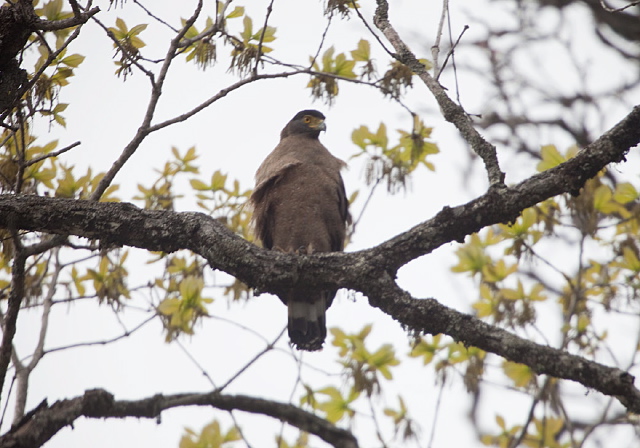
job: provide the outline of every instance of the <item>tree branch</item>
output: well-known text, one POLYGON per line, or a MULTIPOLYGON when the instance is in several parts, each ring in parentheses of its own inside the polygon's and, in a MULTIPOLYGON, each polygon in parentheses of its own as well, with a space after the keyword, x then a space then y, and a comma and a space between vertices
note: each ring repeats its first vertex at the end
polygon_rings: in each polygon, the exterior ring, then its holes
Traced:
POLYGON ((64 29, 72 27, 86 23, 89 19, 101 11, 99 7, 95 7, 85 12, 74 11, 74 16, 66 19, 57 20, 51 21, 39 19, 32 25, 34 29, 45 31, 52 31, 64 29))
POLYGON ((27 257, 24 250, 23 246, 14 223, 9 222, 7 228, 12 232, 12 239, 15 250, 15 254, 11 271, 11 283, 7 310, 2 331, 2 342, 0 348, 0 396, 1 396, 8 367, 13 349, 13 340, 16 330, 16 324, 21 304, 24 296, 25 284, 25 266, 27 257))
MULTIPOLYGON (((415 299, 396 285, 388 276, 370 284, 369 288, 378 292, 375 296, 369 298, 370 304, 390 315, 407 329, 423 333, 425 329, 432 334, 446 334, 468 346, 473 346, 498 355, 510 361, 527 365, 535 372, 578 382, 588 388, 597 390, 607 395, 615 397, 631 412, 640 413, 640 391, 634 385, 634 377, 628 373, 617 368, 612 368, 548 346, 537 344, 475 318, 442 305, 436 299, 415 299)), ((370 291, 362 291, 366 294, 370 291)))
POLYGON ((185 21, 184 25, 172 40, 168 49, 156 80, 152 82, 151 94, 143 120, 134 137, 108 171, 104 175, 91 195, 90 199, 97 202, 112 182, 114 178, 128 160, 136 151, 142 142, 151 132, 149 129, 159 102, 166 77, 180 45, 180 41, 195 22, 202 10, 202 0, 199 0, 194 12, 190 18, 185 21))
POLYGON ((630 410, 640 413, 640 391, 633 386, 633 377, 619 369, 608 367, 549 347, 536 344, 442 305, 435 300, 417 300, 395 285, 395 274, 402 265, 452 241, 463 241, 466 236, 493 224, 514 221, 523 210, 549 198, 564 193, 578 194, 582 185, 610 163, 623 161, 628 150, 640 142, 640 105, 619 123, 569 161, 511 187, 497 186, 473 201, 453 208, 446 207, 434 217, 374 248, 352 253, 334 253, 300 256, 263 250, 237 236, 217 221, 202 213, 142 210, 128 203, 106 203, 34 196, 0 195, 0 227, 80 236, 100 240, 103 245, 127 245, 154 251, 172 252, 181 249, 187 249, 204 257, 213 269, 219 269, 264 292, 277 292, 295 286, 300 289, 328 289, 347 288, 363 292, 371 303, 414 332, 435 334, 443 333, 465 343, 527 365, 537 372, 572 380, 611 396, 615 396, 630 410))
POLYGON ((84 395, 75 398, 58 401, 51 406, 44 402, 26 416, 21 422, 0 438, 0 448, 8 448, 34 446, 41 446, 61 429, 71 424, 80 417, 93 418, 122 418, 126 417, 149 418, 157 418, 164 410, 187 406, 209 406, 226 411, 237 410, 269 416, 280 420, 307 432, 314 434, 335 447, 344 448, 358 448, 357 439, 348 431, 338 428, 324 419, 292 405, 263 399, 240 395, 223 395, 216 393, 198 393, 167 395, 159 394, 149 398, 131 401, 115 400, 112 394, 102 389, 87 390, 84 395))
POLYGON ((388 15, 388 4, 386 0, 377 0, 377 7, 374 17, 374 23, 389 41, 396 51, 395 58, 408 67, 421 79, 434 96, 440 108, 445 119, 456 126, 465 140, 481 158, 485 165, 490 186, 503 184, 505 175, 500 169, 495 146, 484 139, 474 127, 470 118, 463 108, 450 99, 444 89, 434 77, 429 74, 424 65, 420 63, 389 22, 388 15))

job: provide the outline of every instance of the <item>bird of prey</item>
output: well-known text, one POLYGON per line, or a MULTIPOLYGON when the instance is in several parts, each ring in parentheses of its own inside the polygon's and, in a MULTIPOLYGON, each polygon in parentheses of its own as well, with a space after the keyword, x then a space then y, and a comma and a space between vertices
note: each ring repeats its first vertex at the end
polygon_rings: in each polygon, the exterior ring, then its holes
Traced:
MULTIPOLYGON (((295 115, 281 132, 279 144, 267 157, 258 169, 255 176, 256 184, 250 199, 253 206, 253 222, 255 234, 265 248, 289 253, 308 254, 343 250, 347 225, 351 220, 344 186, 340 171, 347 164, 332 155, 318 139, 320 132, 326 130, 323 114, 315 110, 303 110, 295 115)), ((298 286, 296 288, 276 292, 280 299, 288 308, 288 333, 292 344, 298 349, 311 351, 320 350, 326 337, 325 311, 332 304, 336 290, 313 290, 298 286)))

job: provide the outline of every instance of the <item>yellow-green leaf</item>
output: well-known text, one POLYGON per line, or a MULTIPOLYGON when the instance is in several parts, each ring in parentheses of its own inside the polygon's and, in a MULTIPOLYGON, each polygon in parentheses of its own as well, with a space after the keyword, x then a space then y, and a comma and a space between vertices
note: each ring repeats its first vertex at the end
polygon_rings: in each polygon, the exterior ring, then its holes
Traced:
POLYGON ((523 364, 516 363, 509 361, 503 361, 503 370, 507 377, 509 377, 514 383, 516 387, 524 387, 531 383, 531 382, 535 380, 535 376, 531 369, 527 366, 523 364))
POLYGON ((192 188, 199 191, 208 190, 210 189, 210 186, 201 181, 197 179, 190 179, 190 184, 192 188))
POLYGON ((539 172, 545 171, 558 165, 566 160, 566 158, 560 154, 555 145, 546 145, 541 148, 541 154, 542 160, 538 163, 537 168, 539 172))
POLYGON ((73 55, 68 56, 61 60, 60 62, 68 66, 73 67, 77 67, 84 61, 85 57, 81 55, 77 54, 73 54, 73 55))
POLYGON ((243 16, 245 12, 245 8, 241 6, 236 6, 233 11, 226 16, 227 19, 230 19, 239 17, 243 16))
POLYGON ((175 298, 166 299, 161 302, 157 308, 158 312, 162 314, 167 316, 171 315, 175 313, 179 310, 181 301, 175 298))
POLYGON ((361 39, 358 43, 357 49, 351 51, 352 58, 356 61, 370 61, 370 44, 366 39, 361 39))
POLYGON ((625 204, 638 199, 639 195, 635 187, 631 183, 626 182, 620 183, 616 186, 616 190, 613 196, 614 200, 621 204, 625 204))

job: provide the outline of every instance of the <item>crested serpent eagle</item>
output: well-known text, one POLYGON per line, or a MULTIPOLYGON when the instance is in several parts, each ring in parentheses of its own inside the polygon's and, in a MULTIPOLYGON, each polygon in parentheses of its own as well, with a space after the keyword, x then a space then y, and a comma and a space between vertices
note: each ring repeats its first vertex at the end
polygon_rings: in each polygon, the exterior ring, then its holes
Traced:
MULTIPOLYGON (((281 132, 279 143, 259 167, 255 175, 256 185, 250 199, 254 209, 253 216, 254 231, 264 248, 290 253, 305 254, 343 250, 347 224, 351 220, 344 186, 340 171, 347 164, 332 155, 318 139, 320 132, 326 129, 323 114, 315 110, 303 110, 295 115, 281 132)), ((279 298, 288 308, 288 333, 292 344, 299 349, 313 351, 321 349, 326 337, 325 312, 332 302, 337 290, 312 290, 299 285, 294 289, 276 291, 279 298)))

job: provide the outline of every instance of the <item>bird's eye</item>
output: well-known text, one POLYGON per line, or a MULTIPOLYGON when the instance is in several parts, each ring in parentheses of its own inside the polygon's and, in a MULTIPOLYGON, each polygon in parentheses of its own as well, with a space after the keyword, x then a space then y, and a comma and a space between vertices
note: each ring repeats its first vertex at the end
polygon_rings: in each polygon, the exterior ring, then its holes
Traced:
POLYGON ((305 123, 310 123, 311 121, 311 117, 309 115, 305 115, 307 116, 304 116, 303 121, 305 123))

